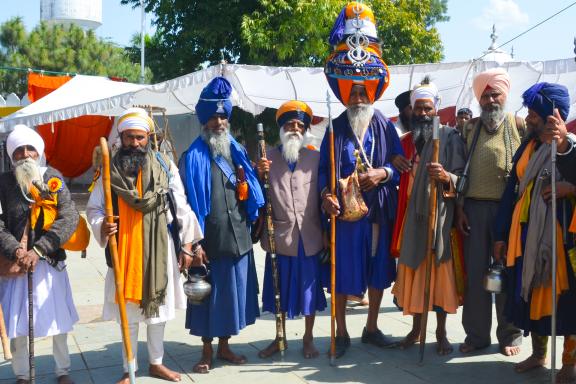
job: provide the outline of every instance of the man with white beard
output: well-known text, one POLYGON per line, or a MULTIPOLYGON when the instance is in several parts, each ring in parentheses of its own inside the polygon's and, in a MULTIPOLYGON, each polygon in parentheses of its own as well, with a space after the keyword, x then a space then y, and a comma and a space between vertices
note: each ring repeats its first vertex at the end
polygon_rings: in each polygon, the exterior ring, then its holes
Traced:
POLYGON ((28 341, 28 280, 25 272, 33 269, 34 323, 34 336, 38 338, 52 336, 56 376, 58 384, 69 384, 73 382, 68 373, 71 365, 67 342, 67 335, 79 319, 73 302, 71 289, 65 265, 66 254, 62 247, 75 231, 79 221, 79 215, 61 174, 53 168, 40 166, 44 150, 44 142, 38 133, 23 125, 17 125, 7 138, 7 150, 15 169, 0 175, 0 258, 16 261, 23 273, 16 277, 0 277, 0 301, 2 305, 8 336, 11 340, 12 366, 18 384, 29 384, 28 341), (38 216, 33 213, 39 207, 45 213, 38 216), (48 209, 56 214, 49 216, 48 209))
POLYGON ((232 110, 231 97, 232 87, 224 77, 216 77, 205 87, 196 106, 197 117, 203 126, 202 133, 182 156, 179 166, 188 201, 196 215, 204 233, 204 239, 201 243, 206 253, 193 258, 191 273, 206 273, 204 266, 209 272, 208 280, 212 287, 210 296, 200 304, 188 303, 186 328, 190 330, 190 334, 202 337, 203 347, 202 356, 192 370, 197 373, 208 373, 213 364, 212 342, 214 337, 219 337, 217 358, 233 364, 244 364, 247 357, 233 353, 227 340, 247 326, 254 323, 259 311, 257 296, 258 286, 249 226, 258 218, 258 209, 264 205, 264 200, 258 180, 244 148, 229 134, 229 120, 232 110))
MULTIPOLYGON (((305 103, 300 101, 288 101, 279 108, 276 115, 276 120, 280 130, 281 145, 267 151, 267 156, 258 160, 257 169, 261 182, 268 171, 274 230, 274 238, 277 255, 278 275, 282 315, 291 319, 298 316, 305 316, 305 331, 303 337, 303 354, 306 359, 315 358, 319 354, 313 343, 313 329, 316 311, 323 311, 326 307, 326 300, 320 281, 320 262, 319 255, 323 249, 320 204, 317 194, 319 152, 305 147, 305 137, 309 135, 310 122, 313 116, 311 108, 305 103)), ((272 268, 269 254, 267 254, 262 294, 263 310, 275 313, 275 303, 272 268)), ((263 358, 269 357, 278 352, 278 340, 274 340, 268 347, 260 352, 259 356, 263 358)), ((269 252, 268 232, 266 227, 260 239, 262 247, 269 252)))
MULTIPOLYGON (((457 206, 456 225, 458 229, 464 236, 464 259, 466 274, 466 288, 463 306, 462 322, 467 336, 460 349, 463 354, 487 347, 491 344, 492 294, 484 289, 483 283, 484 277, 490 265, 497 255, 493 255, 494 234, 492 230, 501 197, 512 169, 513 157, 521 142, 526 126, 524 120, 504 111, 507 97, 510 87, 510 79, 508 74, 503 68, 495 68, 478 74, 473 81, 473 90, 482 110, 480 116, 472 119, 464 126, 464 137, 468 151, 469 172, 465 189, 461 191, 457 206)), ((507 356, 516 355, 520 352, 521 331, 506 320, 503 312, 506 300, 505 293, 495 294, 496 310, 498 325, 496 333, 501 353, 507 356)))
POLYGON ((399 175, 390 163, 393 155, 401 153, 399 139, 393 123, 372 107, 372 103, 363 84, 354 84, 351 89, 346 111, 333 121, 335 146, 336 180, 350 176, 356 168, 356 150, 366 168, 366 172, 360 172, 358 176, 362 196, 369 210, 367 215, 357 221, 346 221, 339 218, 342 196, 332 196, 329 189, 330 166, 327 135, 321 145, 318 183, 321 194, 323 211, 337 216, 336 231, 336 357, 342 356, 350 346, 350 338, 346 325, 345 308, 347 295, 361 296, 368 288, 369 309, 366 325, 362 334, 362 342, 385 348, 393 343, 378 329, 377 320, 384 289, 390 287, 396 276, 395 261, 390 255, 390 247, 391 233, 394 223, 399 175))

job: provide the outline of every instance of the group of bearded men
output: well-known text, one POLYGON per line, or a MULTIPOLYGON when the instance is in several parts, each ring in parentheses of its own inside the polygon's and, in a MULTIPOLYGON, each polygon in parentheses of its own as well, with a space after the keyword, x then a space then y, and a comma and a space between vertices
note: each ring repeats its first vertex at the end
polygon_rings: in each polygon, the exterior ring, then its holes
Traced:
MULTIPOLYGON (((274 275, 277 271, 280 305, 283 318, 305 317, 302 351, 305 358, 318 357, 313 334, 315 314, 327 307, 324 288, 331 290, 328 258, 328 217, 335 217, 335 285, 336 358, 343 356, 351 344, 346 322, 346 298, 368 294, 369 309, 360 342, 382 347, 407 348, 420 341, 423 313, 434 310, 437 317, 437 354, 444 355, 454 351, 447 337, 446 318, 463 305, 462 323, 467 337, 458 348, 463 355, 491 345, 492 294, 483 288, 484 275, 492 262, 504 263, 508 280, 505 291, 496 295, 497 337, 502 355, 518 355, 522 336, 532 335, 532 355, 514 367, 519 373, 545 365, 551 325, 551 222, 557 219, 557 333, 565 338, 559 382, 574 382, 576 374, 576 258, 574 202, 576 195, 576 139, 566 131, 570 103, 567 89, 560 84, 536 83, 522 95, 528 114, 524 120, 504 111, 511 83, 507 71, 497 68, 477 74, 472 87, 482 113, 475 119, 467 107, 458 111, 458 128, 439 126, 439 161, 433 162, 433 123, 440 104, 438 88, 428 79, 395 99, 400 113, 397 125, 372 106, 389 84, 389 73, 380 56, 377 35, 370 35, 369 61, 354 64, 342 40, 359 29, 358 19, 369 27, 374 18, 367 6, 345 6, 329 40, 335 48, 325 67, 328 83, 346 110, 332 121, 334 159, 331 163, 329 135, 325 136, 319 149, 309 144, 312 109, 302 101, 287 101, 275 114, 281 143, 251 163, 245 148, 232 137, 229 124, 232 111, 232 86, 224 77, 216 77, 203 89, 195 109, 203 130, 175 165, 168 157, 152 149, 149 138, 155 122, 140 108, 129 108, 116 121, 120 143, 111 156, 111 182, 114 222, 106 219, 103 181, 96 181, 85 212, 94 237, 105 252, 109 269, 106 277, 103 319, 120 321, 116 295, 124 295, 132 350, 137 353, 139 323, 146 323, 150 376, 180 382, 180 375, 163 365, 165 324, 176 317, 176 309, 186 309, 186 329, 202 340, 202 354, 192 371, 207 374, 213 367, 215 358, 234 364, 245 364, 247 357, 233 352, 228 341, 260 316, 252 230, 264 214, 263 184, 267 174, 277 261, 273 272, 267 230, 255 232, 267 254, 262 293, 262 310, 276 313, 274 275), (377 327, 383 292, 394 284, 394 301, 404 314, 413 316, 413 329, 400 341, 393 341, 377 327), (430 184, 437 184, 437 217, 434 231, 429 306, 424 309, 430 184), (200 304, 187 302, 182 283, 181 272, 206 274, 212 288, 209 296, 200 304), (334 194, 329 185, 332 172, 341 186, 356 180, 366 212, 352 220, 343 216, 347 198, 340 186, 334 194), (550 141, 558 141, 557 212, 551 213, 550 141), (117 292, 108 238, 116 235, 124 292, 117 292), (346 65, 364 65, 364 70, 343 75, 346 65), (212 344, 215 337, 219 339, 215 356, 212 344)), ((57 379, 60 384, 72 383, 66 337, 78 320, 65 267, 66 252, 61 248, 78 226, 79 216, 60 172, 44 164, 44 144, 41 137, 29 127, 17 126, 7 139, 7 149, 15 169, 0 176, 0 257, 24 272, 34 270, 33 297, 35 336, 52 336, 57 379), (30 213, 55 206, 57 214, 47 225, 46 213, 30 222, 30 213)), ((12 365, 19 384, 28 383, 28 283, 25 275, 0 277, 0 301, 13 356, 12 365)), ((265 359, 280 351, 278 338, 258 354, 265 359)), ((128 364, 124 355, 124 374, 117 383, 129 383, 128 364)))

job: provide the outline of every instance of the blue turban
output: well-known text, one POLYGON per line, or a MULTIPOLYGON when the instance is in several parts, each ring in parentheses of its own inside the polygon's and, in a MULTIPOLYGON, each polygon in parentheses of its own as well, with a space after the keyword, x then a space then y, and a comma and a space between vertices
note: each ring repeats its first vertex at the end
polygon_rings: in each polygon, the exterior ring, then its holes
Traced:
POLYGON ((534 111, 546 122, 547 117, 553 115, 553 107, 552 103, 554 103, 554 107, 558 109, 560 115, 565 122, 569 114, 570 104, 570 100, 568 91, 566 87, 562 85, 553 83, 541 82, 532 86, 523 93, 523 105, 534 111))
POLYGON ((232 110, 232 103, 230 99, 230 96, 232 92, 232 87, 228 80, 223 77, 215 77, 202 91, 199 100, 195 108, 198 118, 202 125, 205 125, 209 119, 218 114, 222 115, 226 115, 229 120, 232 110))

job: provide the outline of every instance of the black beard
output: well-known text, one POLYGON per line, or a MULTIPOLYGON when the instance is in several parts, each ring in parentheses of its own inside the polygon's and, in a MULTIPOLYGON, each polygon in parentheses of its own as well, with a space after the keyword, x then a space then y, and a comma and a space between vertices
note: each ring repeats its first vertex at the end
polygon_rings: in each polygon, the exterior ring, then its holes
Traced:
POLYGON ((130 177, 136 177, 140 169, 146 164, 147 160, 146 154, 147 152, 145 148, 136 147, 138 148, 120 148, 118 155, 118 160, 117 164, 122 173, 130 177))
POLYGON ((411 122, 410 115, 407 115, 403 113, 400 113, 399 116, 400 122, 402 123, 403 129, 407 132, 411 131, 411 122))
POLYGON ((431 137, 433 125, 433 121, 431 117, 425 115, 421 117, 412 116, 410 124, 411 129, 413 137, 413 141, 416 147, 417 152, 420 156, 425 143, 431 137))

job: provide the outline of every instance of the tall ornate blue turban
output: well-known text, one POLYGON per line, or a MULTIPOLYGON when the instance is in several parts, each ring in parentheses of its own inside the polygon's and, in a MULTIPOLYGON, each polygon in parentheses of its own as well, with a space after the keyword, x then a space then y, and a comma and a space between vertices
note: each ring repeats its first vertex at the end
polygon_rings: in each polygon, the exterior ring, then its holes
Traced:
POLYGON ((380 42, 377 36, 374 17, 371 9, 363 3, 351 2, 341 11, 333 27, 329 41, 334 47, 334 51, 327 59, 325 66, 325 72, 329 85, 336 96, 343 104, 347 105, 353 85, 359 84, 364 86, 371 104, 380 98, 389 84, 389 69, 381 57, 381 51, 380 42))
POLYGON ((562 85, 553 83, 541 82, 532 86, 523 93, 523 105, 534 111, 546 122, 547 117, 553 115, 553 106, 558 109, 560 115, 565 122, 568 117, 570 108, 570 100, 568 91, 566 87, 562 85))
POLYGON ((229 120, 232 110, 232 103, 230 98, 232 91, 232 87, 228 80, 223 77, 215 77, 202 91, 199 100, 195 108, 198 118, 202 125, 204 125, 215 115, 225 115, 229 120))

